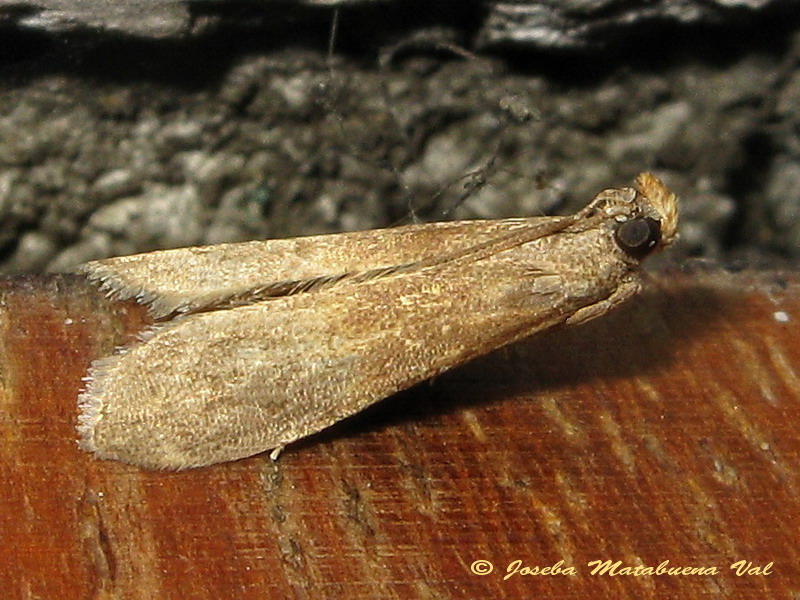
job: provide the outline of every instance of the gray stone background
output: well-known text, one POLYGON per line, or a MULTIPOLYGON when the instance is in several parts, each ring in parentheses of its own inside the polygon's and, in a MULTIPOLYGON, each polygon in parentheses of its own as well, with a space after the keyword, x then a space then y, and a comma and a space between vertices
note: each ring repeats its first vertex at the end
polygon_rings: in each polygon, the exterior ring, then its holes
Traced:
POLYGON ((168 247, 379 227, 414 219, 487 218, 573 212, 604 187, 627 185, 639 170, 655 170, 682 198, 681 239, 675 255, 754 265, 800 258, 800 2, 795 0, 559 1, 476 2, 389 0, 281 2, 214 1, 0 0, 0 270, 6 273, 64 270, 88 259, 168 247))

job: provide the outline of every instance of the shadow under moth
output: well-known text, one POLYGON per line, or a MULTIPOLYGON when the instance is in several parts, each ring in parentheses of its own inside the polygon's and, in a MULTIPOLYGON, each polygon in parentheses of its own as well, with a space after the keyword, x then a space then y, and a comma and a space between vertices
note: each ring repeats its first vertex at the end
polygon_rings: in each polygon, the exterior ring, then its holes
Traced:
POLYGON ((78 403, 80 446, 101 458, 119 460, 149 468, 180 469, 230 461, 273 449, 273 459, 285 445, 321 430, 394 393, 497 348, 558 325, 577 324, 602 315, 637 293, 640 288, 639 263, 648 255, 675 240, 677 221, 677 198, 655 176, 643 172, 632 187, 602 190, 585 208, 571 216, 431 223, 368 231, 166 250, 89 262, 78 269, 118 300, 132 298, 147 305, 156 324, 135 343, 93 363, 78 403))

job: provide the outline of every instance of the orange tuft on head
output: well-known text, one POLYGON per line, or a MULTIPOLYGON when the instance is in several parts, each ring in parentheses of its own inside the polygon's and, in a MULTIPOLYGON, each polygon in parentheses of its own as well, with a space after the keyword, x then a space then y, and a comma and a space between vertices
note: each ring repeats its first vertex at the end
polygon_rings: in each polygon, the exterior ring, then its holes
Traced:
POLYGON ((651 173, 643 172, 637 176, 635 183, 637 191, 647 199, 652 207, 658 214, 661 227, 662 245, 666 246, 671 244, 675 239, 677 234, 678 208, 678 202, 677 197, 661 180, 651 173))

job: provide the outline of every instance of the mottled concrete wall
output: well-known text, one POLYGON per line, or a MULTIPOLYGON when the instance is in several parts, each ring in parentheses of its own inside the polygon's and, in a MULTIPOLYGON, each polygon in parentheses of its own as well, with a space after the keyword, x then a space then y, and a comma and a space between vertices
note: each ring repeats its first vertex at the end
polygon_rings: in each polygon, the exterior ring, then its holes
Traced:
POLYGON ((684 220, 679 254, 725 258, 800 255, 800 20, 795 1, 615 3, 557 2, 484 3, 349 2, 341 3, 334 54, 327 52, 333 5, 194 3, 170 4, 170 18, 161 4, 116 4, 111 22, 82 3, 0 1, 0 25, 6 43, 0 51, 0 265, 7 272, 66 269, 87 259, 163 247, 384 226, 413 214, 422 219, 493 217, 573 211, 603 187, 627 184, 638 171, 652 168, 682 196, 684 220))

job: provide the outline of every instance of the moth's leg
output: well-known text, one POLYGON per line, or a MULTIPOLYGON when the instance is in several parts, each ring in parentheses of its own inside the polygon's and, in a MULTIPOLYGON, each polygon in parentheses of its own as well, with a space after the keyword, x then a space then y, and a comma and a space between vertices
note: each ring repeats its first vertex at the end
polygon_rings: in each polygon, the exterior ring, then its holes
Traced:
POLYGON ((269 456, 271 460, 276 461, 281 453, 285 446, 281 445, 276 447, 270 452, 269 456))
POLYGON ((641 287, 640 282, 635 279, 621 283, 617 288, 608 298, 591 305, 582 308, 577 311, 566 320, 566 324, 573 325, 583 323, 600 316, 604 314, 638 293, 641 287))

